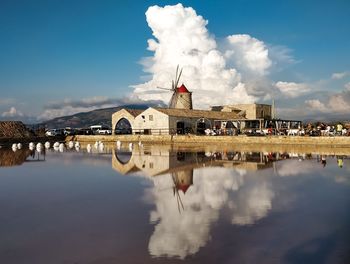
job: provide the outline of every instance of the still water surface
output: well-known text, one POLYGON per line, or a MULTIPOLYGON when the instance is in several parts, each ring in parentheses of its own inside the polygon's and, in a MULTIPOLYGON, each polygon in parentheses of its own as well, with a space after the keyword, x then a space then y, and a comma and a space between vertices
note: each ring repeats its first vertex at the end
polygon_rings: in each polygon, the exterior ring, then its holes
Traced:
POLYGON ((193 152, 164 146, 145 146, 140 148, 136 147, 131 151, 109 148, 88 153, 86 149, 59 152, 51 150, 42 153, 20 150, 0 149, 0 263, 12 264, 81 263, 99 264, 120 263, 350 263, 350 158, 345 155, 324 155, 301 153, 244 152, 231 150, 202 150, 193 152))

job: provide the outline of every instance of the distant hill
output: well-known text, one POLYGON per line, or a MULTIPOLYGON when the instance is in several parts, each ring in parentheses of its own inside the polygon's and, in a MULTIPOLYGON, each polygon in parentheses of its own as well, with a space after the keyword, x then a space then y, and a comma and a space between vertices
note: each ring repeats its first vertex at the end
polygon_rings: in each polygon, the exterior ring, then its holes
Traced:
POLYGON ((96 124, 106 125, 111 127, 111 117, 114 112, 118 111, 123 108, 140 109, 146 109, 151 105, 141 105, 125 105, 116 107, 100 109, 95 110, 88 112, 84 112, 75 114, 68 116, 58 117, 44 122, 39 125, 44 125, 48 128, 63 128, 67 127, 78 128, 88 127, 92 125, 98 125, 96 124))

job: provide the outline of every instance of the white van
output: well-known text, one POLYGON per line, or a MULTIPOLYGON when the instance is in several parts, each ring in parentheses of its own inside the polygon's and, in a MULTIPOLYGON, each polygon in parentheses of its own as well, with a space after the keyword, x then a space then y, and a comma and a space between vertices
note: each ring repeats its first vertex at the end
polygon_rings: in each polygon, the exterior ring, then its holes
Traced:
POLYGON ((100 134, 111 135, 112 133, 110 128, 106 126, 98 125, 92 125, 94 126, 90 126, 91 131, 92 129, 93 134, 100 134))

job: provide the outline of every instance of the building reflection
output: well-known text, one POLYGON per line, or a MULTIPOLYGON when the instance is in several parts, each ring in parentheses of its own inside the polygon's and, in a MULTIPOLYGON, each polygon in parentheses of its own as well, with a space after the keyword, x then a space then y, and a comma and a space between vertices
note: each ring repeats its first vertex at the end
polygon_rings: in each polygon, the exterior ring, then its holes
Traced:
POLYGON ((142 148, 136 148, 131 151, 121 150, 114 150, 112 157, 112 167, 119 173, 143 176, 154 182, 153 186, 145 190, 145 194, 156 207, 150 213, 150 222, 155 224, 155 229, 149 240, 149 251, 152 256, 161 256, 176 257, 182 259, 189 255, 196 253, 201 247, 205 246, 210 237, 210 229, 212 224, 218 220, 221 210, 226 209, 231 217, 231 223, 235 225, 250 225, 266 216, 272 207, 272 200, 274 196, 270 182, 263 177, 258 177, 253 179, 245 179, 250 170, 254 176, 257 170, 272 169, 275 162, 289 157, 285 155, 256 152, 200 151, 196 152, 174 151, 166 147, 150 146, 142 148))
POLYGON ((123 175, 140 171, 146 175, 151 177, 168 173, 172 173, 181 178, 187 177, 193 176, 193 169, 205 167, 222 167, 249 170, 257 170, 269 168, 273 167, 273 162, 284 159, 289 158, 288 154, 253 152, 217 151, 206 152, 202 151, 197 152, 173 151, 167 147, 155 146, 150 146, 143 148, 136 148, 131 151, 127 150, 112 150, 112 168, 123 175))
MULTIPOLYGON (((308 174, 315 169, 315 163, 309 160, 319 161, 318 155, 280 152, 257 152, 227 151, 223 150, 215 151, 209 150, 193 152, 181 150, 173 150, 169 147, 163 146, 147 146, 143 148, 136 147, 132 151, 122 150, 114 150, 112 157, 112 166, 119 173, 145 177, 152 181, 153 185, 145 189, 145 196, 147 201, 152 203, 154 207, 150 212, 150 221, 154 226, 154 230, 149 239, 148 250, 153 257, 185 258, 196 253, 210 241, 210 230, 214 223, 220 221, 221 216, 228 217, 230 224, 237 226, 245 226, 254 225, 266 217, 276 204, 289 205, 291 195, 280 195, 285 191, 282 186, 274 185, 273 177, 287 177, 308 174), (288 162, 282 161, 290 158, 288 162), (278 200, 274 198, 279 194, 278 200)), ((337 156, 337 169, 343 170, 345 156, 337 156)), ((346 182, 348 177, 339 177, 335 181, 346 182)))

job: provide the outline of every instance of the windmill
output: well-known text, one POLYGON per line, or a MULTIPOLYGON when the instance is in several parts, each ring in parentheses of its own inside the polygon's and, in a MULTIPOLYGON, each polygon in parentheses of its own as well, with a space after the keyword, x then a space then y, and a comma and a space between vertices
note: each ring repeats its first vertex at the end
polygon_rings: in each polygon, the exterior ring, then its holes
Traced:
POLYGON ((173 93, 169 103, 169 108, 186 109, 192 109, 192 93, 191 91, 190 93, 183 83, 179 88, 178 86, 180 78, 182 74, 182 67, 179 72, 179 64, 176 69, 175 79, 173 81, 172 79, 172 84, 171 88, 165 88, 159 87, 157 88, 166 90, 174 92, 173 93))
POLYGON ((178 209, 179 213, 181 213, 181 207, 182 209, 183 210, 184 210, 184 206, 181 199, 179 192, 178 185, 178 181, 176 175, 173 173, 171 174, 172 178, 174 184, 173 189, 174 196, 176 196, 178 209))

